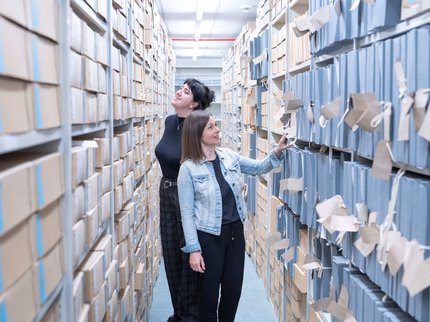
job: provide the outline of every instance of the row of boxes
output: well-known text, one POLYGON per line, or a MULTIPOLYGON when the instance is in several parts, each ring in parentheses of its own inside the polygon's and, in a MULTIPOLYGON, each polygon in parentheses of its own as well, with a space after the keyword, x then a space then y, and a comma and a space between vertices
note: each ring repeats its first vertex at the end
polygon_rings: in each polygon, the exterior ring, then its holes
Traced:
POLYGON ((42 210, 60 197, 64 192, 63 167, 63 157, 59 152, 45 155, 36 154, 12 155, 6 160, 0 160, 0 182, 1 188, 0 199, 2 206, 2 210, 0 214, 2 224, 0 227, 0 236, 13 229, 18 224, 27 219, 34 212, 42 210), (16 203, 17 196, 20 196, 20 202, 16 203))
POLYGON ((41 84, 13 79, 0 76, 0 134, 15 133, 22 133, 36 129, 39 130, 54 128, 61 126, 59 87, 54 85, 41 84))
POLYGON ((107 68, 101 63, 79 54, 71 50, 70 55, 70 68, 71 74, 70 83, 73 88, 79 89, 83 89, 89 92, 107 94, 107 68))
POLYGON ((257 8, 256 25, 256 30, 260 31, 263 29, 270 23, 271 19, 272 0, 262 0, 261 2, 260 0, 257 8))
POLYGON ((108 8, 109 3, 103 0, 85 0, 85 1, 95 13, 99 16, 104 20, 107 20, 107 16, 108 8))
MULTIPOLYGON (((383 214, 387 213, 386 208, 389 202, 391 185, 395 175, 389 182, 370 176, 370 168, 353 162, 340 163, 337 158, 329 161, 329 157, 316 152, 305 151, 298 154, 290 150, 287 156, 288 170, 287 177, 297 178, 301 176, 300 172, 294 169, 300 169, 301 165, 305 167, 304 174, 305 178, 304 183, 305 197, 301 191, 290 191, 285 201, 290 208, 287 213, 288 218, 294 217, 295 224, 288 224, 289 228, 300 222, 318 226, 313 215, 315 190, 308 188, 315 186, 321 201, 334 195, 341 185, 343 189, 344 202, 350 213, 356 216, 355 203, 366 203, 370 210, 383 214), (315 167, 307 160, 313 155, 316 159, 315 167), (308 180, 309 174, 318 173, 312 182, 308 180), (349 175, 342 175, 339 170, 343 168, 349 175), (339 182, 339 178, 346 178, 343 183, 339 182), (353 193, 361 190, 363 193, 353 193), (330 171, 329 162, 332 162, 330 171)), ((359 252, 355 243, 358 236, 350 234, 342 244, 342 254, 361 270, 366 273, 368 278, 377 283, 383 291, 393 298, 401 308, 419 320, 427 314, 421 305, 425 300, 425 292, 412 297, 407 294, 407 290, 396 282, 402 278, 398 275, 392 276, 387 272, 382 272, 375 251, 365 256, 359 252)), ((398 231, 409 240, 415 239, 425 245, 427 241, 420 224, 411 228, 409 221, 404 218, 409 218, 410 204, 405 198, 399 197, 395 221, 398 231)), ((409 176, 404 176, 400 181, 399 191, 401 196, 407 196, 412 190, 419 201, 428 193, 428 180, 414 178, 409 176)), ((299 269, 308 248, 305 238, 301 237, 296 252, 296 260, 292 268, 294 272, 293 276, 297 287, 303 291, 311 287, 305 283, 306 279, 303 270, 299 269)), ((322 275, 313 278, 313 293, 314 299, 319 299, 329 295, 330 271, 323 270, 322 275)), ((322 260, 322 267, 330 267, 330 261, 333 254, 333 246, 327 247, 326 242, 314 242, 314 256, 322 260)), ((325 238, 335 244, 336 234, 327 234, 325 238)), ((419 208, 426 207, 426 205, 415 201, 414 211, 419 208)), ((287 236, 291 241, 295 241, 294 232, 290 230, 287 236)), ((381 224, 384 218, 378 215, 377 223, 381 224)), ((418 213, 428 213, 423 210, 418 213)))
POLYGON ((108 43, 103 34, 101 34, 95 31, 71 9, 70 14, 70 47, 72 51, 85 57, 94 62, 100 63, 104 66, 108 66, 108 43))
MULTIPOLYGON (((298 138, 305 141, 311 141, 324 145, 350 149, 357 152, 366 157, 374 158, 378 142, 385 140, 391 141, 393 158, 396 162, 421 169, 430 168, 429 147, 428 137, 423 127, 415 123, 414 119, 419 118, 421 107, 418 99, 414 103, 411 113, 415 116, 406 119, 402 115, 403 100, 399 98, 399 83, 393 67, 397 60, 401 62, 407 85, 406 91, 412 95, 430 86, 430 78, 428 73, 424 72, 429 63, 429 54, 421 48, 427 47, 430 41, 430 27, 422 26, 399 36, 379 42, 365 48, 348 52, 337 57, 336 63, 314 69, 309 72, 296 75, 290 79, 288 89, 294 92, 296 96, 303 100, 304 108, 299 109, 297 114, 298 126, 298 138), (355 93, 366 93, 374 96, 374 101, 377 105, 382 101, 392 104, 391 115, 389 120, 371 128, 357 123, 357 129, 349 122, 344 122, 342 116, 353 105, 348 104, 355 93), (338 112, 332 117, 324 117, 322 108, 340 97, 338 112), (310 122, 309 115, 310 111, 316 121, 323 117, 323 122, 310 122), (418 62, 408 59, 410 57, 419 57, 418 62), (309 107, 310 102, 314 102, 315 108, 309 107)), ((377 112, 382 112, 382 106, 377 108, 377 112)))
MULTIPOLYGON (((347 10, 337 10, 337 7, 333 5, 327 5, 326 1, 315 0, 310 1, 310 15, 313 15, 322 8, 328 9, 329 19, 327 23, 316 33, 312 34, 311 51, 314 54, 332 49, 337 49, 347 42, 352 42, 353 39, 360 38, 394 26, 400 22, 402 10, 402 0, 381 0, 374 3, 359 2, 355 7, 353 0, 341 0, 340 4, 342 8, 350 8, 347 10)), ((407 10, 410 5, 406 4, 404 9, 407 10)))
POLYGON ((59 85, 59 73, 58 44, 48 39, 35 34, 8 20, 0 16, 0 34, 2 41, 2 51, 0 75, 17 78, 17 79, 36 82, 46 84, 59 85), (13 38, 9 35, 14 35, 13 38))
POLYGON ((272 75, 276 75, 280 73, 285 73, 286 69, 286 38, 284 35, 286 28, 286 24, 277 32, 272 32, 272 47, 271 51, 272 51, 271 55, 272 67, 272 75))
POLYGON ((127 14, 128 10, 123 10, 112 8, 111 16, 112 20, 112 27, 114 31, 118 34, 120 38, 128 44, 132 43, 131 42, 131 40, 130 29, 128 23, 128 19, 127 14))
MULTIPOLYGON (((0 15, 0 30, 2 42, 2 55, 0 59, 0 134, 25 132, 35 129, 45 129, 59 127, 61 122, 59 95, 59 77, 58 44, 52 40, 39 35, 24 28, 16 23, 22 23, 28 27, 23 21, 9 21, 0 15)), ((9 4, 5 4, 0 7, 0 13, 9 18, 19 18, 7 10, 11 9, 9 4)), ((45 22, 38 27, 44 30, 45 22)), ((29 4, 20 3, 23 7, 29 4)), ((45 6, 49 7, 49 0, 45 6)))
POLYGON ((28 322, 33 321, 38 311, 48 298, 54 291, 63 277, 64 268, 63 267, 63 245, 60 240, 45 256, 31 265, 13 284, 10 288, 1 292, 0 296, 1 314, 6 321, 19 321, 28 322))
POLYGON ((286 8, 288 4, 289 0, 272 0, 271 15, 272 20, 279 16, 286 8))
MULTIPOLYGON (((12 3, 8 2, 2 2, 0 5, 0 15, 7 18, 24 27, 55 42, 58 42, 59 29, 58 24, 57 8, 58 4, 56 0, 45 0, 34 3, 29 0, 17 0, 12 3)), ((6 39, 3 36, 2 39, 6 39)))

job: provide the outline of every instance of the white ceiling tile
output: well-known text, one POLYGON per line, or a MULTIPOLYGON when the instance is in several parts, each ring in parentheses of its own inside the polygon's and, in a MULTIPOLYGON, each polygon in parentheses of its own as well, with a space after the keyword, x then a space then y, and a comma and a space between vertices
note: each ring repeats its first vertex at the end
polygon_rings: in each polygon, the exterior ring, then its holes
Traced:
MULTIPOLYGON (((226 50, 233 45, 233 41, 215 41, 218 39, 231 38, 235 39, 241 31, 243 26, 249 21, 255 21, 258 0, 199 0, 203 6, 203 18, 200 24, 200 39, 208 38, 212 41, 203 41, 199 42, 199 49, 198 56, 203 57, 215 57, 222 58, 225 54, 226 50), (251 8, 246 12, 242 10, 241 5, 247 5, 251 8)), ((194 35, 196 22, 196 8, 197 0, 185 0, 181 1, 173 0, 156 0, 155 3, 161 16, 165 23, 171 38, 183 38, 194 39, 194 35)), ((194 46, 194 41, 173 41, 173 46, 176 56, 181 58, 192 57, 192 50, 194 46)))

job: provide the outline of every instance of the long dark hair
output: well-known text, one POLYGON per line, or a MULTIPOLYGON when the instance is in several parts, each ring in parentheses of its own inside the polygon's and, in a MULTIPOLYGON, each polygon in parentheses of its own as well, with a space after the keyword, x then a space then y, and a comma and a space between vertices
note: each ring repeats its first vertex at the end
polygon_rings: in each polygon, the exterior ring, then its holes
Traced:
POLYGON ((210 106, 210 105, 215 99, 215 95, 213 91, 211 90, 201 82, 193 78, 189 78, 185 80, 183 84, 187 84, 191 91, 193 95, 194 99, 194 101, 198 103, 198 106, 194 109, 197 110, 203 110, 210 106))
POLYGON ((203 159, 204 155, 201 144, 201 138, 204 130, 210 118, 211 114, 205 111, 199 110, 195 110, 189 115, 188 115, 183 124, 182 137, 182 152, 181 163, 189 159, 195 162, 203 159))

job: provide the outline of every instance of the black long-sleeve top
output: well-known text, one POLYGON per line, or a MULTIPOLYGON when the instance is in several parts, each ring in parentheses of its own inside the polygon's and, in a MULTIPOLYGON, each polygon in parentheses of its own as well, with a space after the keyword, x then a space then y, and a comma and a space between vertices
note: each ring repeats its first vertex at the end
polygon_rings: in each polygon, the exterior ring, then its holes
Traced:
POLYGON ((166 117, 165 124, 165 129, 162 137, 155 149, 155 154, 159 162, 163 175, 163 177, 167 179, 176 180, 179 172, 181 155, 182 151, 181 147, 182 129, 182 125, 185 119, 177 116, 177 114, 173 114, 166 117))
POLYGON ((210 161, 213 165, 216 178, 221 191, 222 201, 222 224, 228 224, 241 219, 237 210, 235 198, 232 190, 222 174, 221 169, 220 162, 218 154, 214 160, 210 161))

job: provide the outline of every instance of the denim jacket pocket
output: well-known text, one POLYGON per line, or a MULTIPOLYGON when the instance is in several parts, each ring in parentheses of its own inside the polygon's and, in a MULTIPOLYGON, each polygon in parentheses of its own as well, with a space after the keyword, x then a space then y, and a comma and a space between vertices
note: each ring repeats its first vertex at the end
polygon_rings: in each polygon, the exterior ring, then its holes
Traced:
POLYGON ((196 189, 201 186, 207 186, 209 181, 209 175, 195 175, 197 176, 193 176, 193 181, 195 185, 196 189))
POLYGON ((202 174, 204 175, 199 175, 193 176, 193 178, 194 188, 196 201, 198 201, 202 207, 203 208, 207 208, 208 206, 207 202, 209 189, 210 181, 209 175, 208 175, 202 174))

